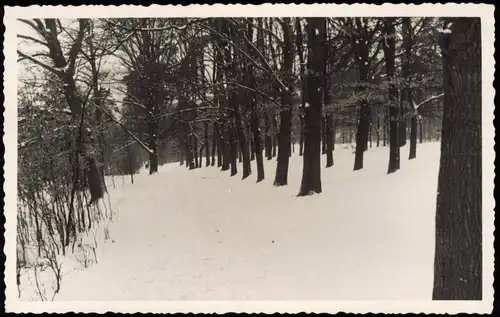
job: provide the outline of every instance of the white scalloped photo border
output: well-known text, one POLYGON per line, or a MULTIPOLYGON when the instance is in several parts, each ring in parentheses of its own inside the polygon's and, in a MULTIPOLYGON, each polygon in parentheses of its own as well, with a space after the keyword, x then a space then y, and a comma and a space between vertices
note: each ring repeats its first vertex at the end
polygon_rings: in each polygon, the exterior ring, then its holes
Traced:
POLYGON ((344 312, 359 313, 490 313, 493 307, 494 231, 494 199, 493 195, 494 183, 494 95, 493 81, 494 77, 494 6, 482 4, 385 4, 381 5, 363 4, 315 4, 307 5, 285 4, 239 5, 162 5, 140 6, 131 5, 113 6, 102 5, 5 7, 4 25, 6 29, 4 43, 4 133, 3 141, 5 146, 4 184, 5 202, 4 213, 6 218, 4 252, 6 256, 5 269, 6 298, 5 305, 7 312, 90 312, 103 313, 107 311, 126 313, 142 312, 161 313, 185 312, 202 313, 246 312, 281 313, 307 312, 326 313, 344 312), (17 90, 16 19, 21 18, 45 17, 64 18, 141 17, 208 17, 230 16, 234 17, 325 16, 331 17, 340 16, 426 16, 455 17, 460 16, 481 17, 482 27, 482 61, 483 105, 482 110, 483 170, 483 301, 421 301, 415 302, 399 301, 204 301, 134 302, 130 301, 74 302, 22 302, 17 299, 16 292, 15 263, 16 259, 16 199, 17 165, 17 90))

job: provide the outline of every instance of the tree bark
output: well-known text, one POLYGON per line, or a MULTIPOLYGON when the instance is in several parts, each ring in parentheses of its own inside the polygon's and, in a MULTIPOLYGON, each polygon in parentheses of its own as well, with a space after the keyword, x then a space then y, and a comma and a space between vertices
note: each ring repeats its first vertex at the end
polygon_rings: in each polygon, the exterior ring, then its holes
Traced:
MULTIPOLYGON (((359 116, 356 134, 355 159, 353 170, 359 170, 363 168, 363 157, 368 145, 368 139, 370 120, 371 115, 370 106, 365 98, 360 101, 359 116)), ((360 82, 364 84, 368 82, 369 62, 369 54, 370 50, 369 43, 369 36, 366 29, 361 26, 360 18, 355 18, 358 25, 358 30, 359 34, 353 37, 354 50, 359 77, 360 82)), ((365 85, 358 88, 361 93, 366 89, 365 85)))
POLYGON ((221 171, 224 171, 229 170, 230 166, 230 158, 231 154, 230 147, 231 138, 230 127, 225 126, 221 124, 221 140, 222 148, 221 146, 222 154, 222 164, 221 171))
POLYGON ((423 144, 423 134, 424 136, 423 129, 423 118, 421 118, 418 123, 419 125, 419 143, 423 144))
POLYGON ((194 132, 191 132, 193 145, 193 150, 194 162, 195 168, 199 168, 200 167, 198 157, 198 141, 194 135, 194 132))
MULTIPOLYGON (((261 134, 259 124, 259 119, 255 111, 253 112, 251 126, 253 131, 254 141, 255 152, 257 167, 257 183, 263 180, 265 176, 264 171, 263 159, 262 146, 261 134)), ((252 109, 254 109, 255 105, 254 106, 252 109)))
POLYGON ((308 73, 307 78, 307 99, 309 106, 305 108, 305 149, 303 159, 303 169, 301 185, 298 196, 303 196, 315 193, 321 193, 321 169, 320 165, 321 157, 321 126, 322 104, 322 93, 320 90, 322 86, 326 59, 325 52, 323 45, 326 45, 326 18, 307 18, 307 32, 308 46, 311 48, 307 60, 308 73))
POLYGON ((230 130, 230 147, 229 145, 230 151, 230 159, 231 171, 230 175, 233 176, 237 174, 237 163, 238 165, 237 158, 237 139, 236 132, 234 127, 231 127, 230 130))
POLYGON ((269 114, 265 112, 265 153, 267 160, 271 160, 272 158, 272 142, 270 125, 269 120, 269 114))
POLYGON ((379 147, 380 145, 380 116, 377 115, 377 124, 376 141, 376 146, 379 147))
POLYGON ((210 155, 209 140, 208 127, 208 123, 206 120, 204 124, 205 132, 205 145, 204 143, 205 149, 205 165, 206 167, 210 166, 210 155))
POLYGON ((359 170, 363 168, 363 161, 364 153, 367 149, 369 129, 370 117, 370 111, 369 106, 366 101, 361 101, 361 106, 359 110, 359 117, 356 134, 356 138, 355 157, 354 166, 353 170, 359 170))
POLYGON ((407 144, 407 134, 408 114, 411 114, 412 108, 413 107, 411 90, 410 85, 410 74, 411 52, 413 44, 412 34, 411 17, 402 17, 403 25, 402 24, 403 33, 403 41, 402 45, 404 50, 404 54, 402 59, 401 74, 403 82, 403 86, 401 94, 401 104, 399 128, 399 133, 398 140, 401 147, 407 144))
POLYGON ((306 99, 305 96, 306 92, 305 81, 305 66, 303 50, 302 28, 301 25, 300 18, 296 18, 295 22, 296 34, 296 42, 297 52, 299 59, 299 63, 301 91, 301 104, 298 111, 300 128, 299 135, 299 156, 303 156, 304 138, 304 115, 306 99))
POLYGON ((211 162, 211 166, 215 166, 215 158, 218 146, 217 147, 218 136, 217 127, 218 125, 215 121, 212 125, 212 134, 213 132, 212 139, 211 157, 212 156, 211 162))
POLYGON ((333 166, 334 164, 333 155, 334 141, 333 120, 333 115, 334 114, 330 113, 326 116, 326 136, 327 150, 326 148, 327 160, 326 167, 328 168, 333 166))
MULTIPOLYGON (((389 174, 399 170, 400 166, 400 143, 397 141, 400 134, 398 130, 399 106, 397 103, 398 97, 398 91, 396 86, 393 83, 389 85, 389 99, 390 147, 388 173, 389 174)), ((383 33, 388 38, 384 40, 383 49, 385 58, 387 78, 392 82, 394 81, 395 71, 395 33, 394 18, 387 18, 384 22, 383 33)))
POLYGON ((278 129, 277 124, 277 120, 276 116, 273 111, 272 122, 272 157, 276 157, 277 153, 278 140, 277 139, 277 131, 278 129))
POLYGON ((283 42, 283 71, 285 74, 285 79, 286 89, 282 87, 281 96, 282 94, 282 103, 280 111, 280 121, 279 140, 277 164, 274 186, 282 186, 287 185, 288 177, 289 160, 291 152, 291 131, 292 107, 293 77, 292 71, 293 63, 293 45, 292 32, 290 22, 290 18, 283 18, 282 25, 284 41, 283 42))
POLYGON ((410 140, 410 144, 409 159, 412 159, 416 158, 417 146, 417 127, 418 129, 417 115, 415 114, 411 116, 411 121, 410 140))
POLYGON ((322 116, 321 121, 321 140, 322 144, 321 151, 321 155, 326 154, 327 150, 327 140, 326 142, 327 136, 326 117, 327 116, 322 116))
POLYGON ((250 136, 249 140, 250 152, 250 161, 256 160, 255 159, 255 151, 254 142, 250 136))
POLYGON ((190 170, 195 168, 193 160, 192 150, 191 149, 191 137, 189 129, 189 128, 186 124, 185 131, 185 141, 186 161, 186 165, 190 170))
POLYGON ((481 27, 479 18, 457 18, 454 22, 450 34, 443 33, 440 42, 443 58, 444 109, 442 130, 441 153, 436 210, 436 227, 433 300, 482 300, 482 169, 481 108, 482 103, 481 78, 481 27))

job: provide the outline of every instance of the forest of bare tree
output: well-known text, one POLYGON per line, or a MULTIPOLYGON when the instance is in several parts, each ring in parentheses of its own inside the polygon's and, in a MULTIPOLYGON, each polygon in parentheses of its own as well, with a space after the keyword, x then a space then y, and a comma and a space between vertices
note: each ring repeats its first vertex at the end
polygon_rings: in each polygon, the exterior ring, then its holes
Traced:
MULTIPOLYGON (((267 18, 124 18, 63 20, 55 19, 18 20, 26 31, 18 34, 18 64, 21 69, 18 90, 18 168, 17 249, 18 287, 22 272, 28 269, 41 270, 39 259, 62 280, 58 257, 78 248, 88 248, 90 254, 99 246, 82 244, 80 237, 114 213, 106 202, 109 184, 104 178, 125 178, 133 184, 135 175, 146 166, 150 174, 162 173, 161 166, 171 162, 190 170, 210 168, 260 185, 263 180, 272 179, 274 186, 293 186, 298 196, 320 194, 327 188, 343 185, 321 182, 325 169, 335 169, 335 149, 345 147, 352 151, 352 174, 365 168, 365 153, 372 148, 388 147, 386 178, 405 168, 408 161, 418 159, 420 144, 441 141, 441 156, 437 205, 434 299, 481 299, 481 44, 479 19, 464 18, 450 19, 423 17, 267 18), (303 157, 301 183, 289 183, 290 158, 293 154, 303 157), (402 156, 401 147, 409 147, 409 156, 402 156), (273 161, 273 169, 265 169, 266 161, 273 161)), ((58 282, 51 294, 57 294, 61 286, 58 282)), ((40 291, 42 301, 51 297, 40 291)), ((364 192, 355 193, 362 200, 364 192)))

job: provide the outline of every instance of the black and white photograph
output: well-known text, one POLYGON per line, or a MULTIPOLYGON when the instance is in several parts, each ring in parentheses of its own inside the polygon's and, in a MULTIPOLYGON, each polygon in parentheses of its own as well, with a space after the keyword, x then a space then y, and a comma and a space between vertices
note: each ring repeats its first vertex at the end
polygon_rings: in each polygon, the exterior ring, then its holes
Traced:
POLYGON ((319 4, 96 6, 5 6, 4 75, 5 275, 7 312, 214 312, 491 313, 493 309, 494 155, 494 5, 449 3, 417 5, 319 4))

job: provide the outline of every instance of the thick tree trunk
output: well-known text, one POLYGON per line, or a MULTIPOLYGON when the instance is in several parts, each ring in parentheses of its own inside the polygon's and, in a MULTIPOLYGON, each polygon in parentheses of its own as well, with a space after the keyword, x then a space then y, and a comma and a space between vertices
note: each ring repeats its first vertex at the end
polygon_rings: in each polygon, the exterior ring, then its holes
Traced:
POLYGON ((236 132, 234 127, 231 127, 230 138, 230 147, 229 145, 230 151, 230 156, 231 174, 229 175, 233 176, 237 174, 237 163, 238 165, 237 158, 237 139, 236 132))
POLYGON ((255 151, 254 142, 250 136, 249 144, 250 148, 250 161, 256 160, 255 159, 255 151))
POLYGON ((263 158, 262 143, 260 130, 259 123, 259 118, 258 118, 256 113, 253 113, 253 115, 251 125, 253 133, 254 139, 255 152, 257 167, 257 182, 259 182, 263 180, 265 176, 264 171, 263 158))
POLYGON ((322 155, 326 154, 327 150, 327 140, 326 142, 327 137, 326 118, 326 116, 322 116, 321 121, 321 140, 322 144, 321 149, 321 153, 322 155))
POLYGON ((417 116, 413 115, 411 119, 411 125, 410 140, 410 144, 409 159, 413 159, 416 158, 417 144, 417 129, 418 125, 417 120, 417 116))
POLYGON ((300 125, 299 130, 299 156, 303 156, 304 140, 304 115, 306 100, 306 89, 305 82, 306 84, 305 73, 305 66, 303 50, 302 30, 300 18, 296 18, 295 22, 296 36, 296 44, 297 52, 299 59, 300 78, 301 90, 300 89, 301 97, 301 104, 299 108, 299 123, 300 125))
POLYGON ((179 164, 181 167, 184 163, 184 155, 182 151, 180 151, 179 153, 178 151, 179 160, 179 164))
POLYGON ((383 130, 383 146, 386 146, 387 144, 387 123, 389 116, 387 112, 389 111, 385 110, 384 111, 384 121, 382 126, 383 130))
POLYGON ((235 107, 234 114, 236 125, 236 131, 238 139, 240 156, 240 162, 242 162, 243 168, 242 179, 246 179, 251 173, 251 168, 249 150, 247 139, 243 125, 242 118, 239 109, 239 107, 235 107))
POLYGON ((221 170, 224 171, 229 170, 230 166, 231 156, 231 151, 230 147, 231 139, 230 127, 226 127, 222 126, 222 131, 221 135, 222 139, 221 141, 222 145, 222 165, 221 170))
POLYGON ((282 105, 281 114, 279 137, 279 145, 278 150, 277 165, 274 183, 274 186, 282 186, 287 185, 288 175, 288 171, 290 154, 291 134, 291 96, 287 93, 283 93, 287 95, 282 101, 287 104, 282 105))
POLYGON ((333 158, 334 142, 333 120, 333 115, 334 114, 330 113, 326 116, 326 137, 327 149, 326 147, 327 160, 326 167, 332 167, 334 164, 333 158))
POLYGON ((269 116, 266 112, 265 117, 265 155, 268 161, 272 159, 272 142, 269 119, 269 116))
POLYGON ((191 170, 192 168, 193 170, 195 166, 194 165, 192 152, 191 147, 191 137, 189 129, 187 125, 186 124, 185 133, 185 141, 186 161, 186 167, 187 167, 191 170))
POLYGON ((481 68, 481 27, 479 18, 457 18, 451 28, 452 34, 442 34, 440 41, 443 57, 444 85, 444 107, 442 131, 441 153, 437 200, 433 300, 482 300, 482 294, 482 168, 481 109, 482 105, 481 68), (459 130, 460 137, 456 137, 459 130))
MULTIPOLYGON (((398 139, 400 135, 398 128, 399 110, 399 105, 397 104, 398 96, 398 91, 396 86, 393 84, 389 86, 389 106, 390 138, 390 146, 388 174, 397 171, 400 167, 400 143, 398 139)), ((395 75, 395 33, 394 18, 388 18, 384 23, 383 31, 387 38, 384 42, 383 48, 386 65, 386 73, 389 80, 393 79, 395 75)))
POLYGON ((199 168, 200 167, 198 157, 198 141, 194 135, 193 131, 192 133, 193 150, 194 162, 195 168, 199 168))
POLYGON ((238 150, 238 162, 241 163, 242 163, 242 158, 243 158, 242 154, 241 147, 238 142, 237 150, 238 148, 237 152, 238 150))
POLYGON ((405 117, 404 119, 406 108, 403 106, 402 105, 400 112, 404 112, 400 115, 401 118, 398 125, 399 133, 398 139, 400 147, 405 146, 407 141, 407 121, 405 117))
POLYGON ((336 137, 337 131, 337 122, 334 122, 336 121, 332 119, 332 151, 336 150, 335 149, 336 141, 337 141, 336 137))
POLYGON ((423 121, 424 120, 420 119, 418 124, 419 126, 419 143, 423 144, 423 134, 424 136, 423 129, 423 121))
POLYGON ((366 150, 368 142, 368 138, 370 121, 370 111, 369 106, 363 101, 359 110, 359 117, 356 134, 355 158, 353 170, 359 170, 363 168, 363 161, 364 153, 366 150))
POLYGON ((223 161, 224 147, 225 149, 224 142, 224 134, 223 125, 221 124, 217 124, 216 128, 217 138, 217 167, 221 167, 221 169, 223 165, 223 161))
MULTIPOLYGON (((364 152, 366 151, 368 144, 368 139, 371 117, 370 105, 366 99, 361 99, 360 104, 356 135, 355 157, 353 170, 359 170, 363 168, 363 164, 364 152)), ((356 17, 356 22, 361 33, 358 36, 354 37, 354 50, 360 83, 364 84, 368 83, 369 63, 369 56, 370 48, 366 36, 366 30, 361 26, 360 19, 356 17)), ((357 89, 361 92, 367 89, 364 85, 357 89)))
POLYGON ((285 76, 286 89, 282 89, 282 103, 280 111, 280 122, 278 154, 276 173, 274 182, 274 186, 283 186, 288 184, 288 176, 289 160, 291 153, 291 136, 292 114, 293 73, 292 75, 293 59, 293 52, 292 54, 293 45, 292 32, 290 22, 290 18, 283 18, 282 26, 284 39, 283 44, 283 69, 285 76))
POLYGON ((87 175, 87 181, 89 185, 89 189, 91 196, 91 202, 95 202, 99 199, 103 198, 105 190, 101 175, 99 169, 96 157, 91 157, 86 160, 89 167, 87 175))
POLYGON ((373 136, 373 125, 374 124, 370 123, 369 134, 369 148, 372 148, 373 136))
POLYGON ((304 141, 304 115, 302 114, 300 114, 300 129, 299 146, 299 156, 301 156, 303 155, 304 141))
POLYGON ((322 104, 322 94, 320 90, 322 86, 326 60, 325 51, 323 45, 326 45, 326 18, 307 18, 307 30, 308 46, 311 48, 307 63, 308 68, 307 83, 307 100, 310 106, 305 108, 305 149, 303 159, 303 170, 300 190, 298 195, 303 196, 322 192, 321 183, 321 126, 322 104))
POLYGON ((402 27, 403 31, 403 41, 402 45, 404 50, 404 54, 402 59, 401 74, 403 82, 403 87, 400 100, 401 100, 400 120, 398 130, 399 128, 399 145, 402 146, 406 145, 407 141, 407 135, 408 115, 411 114, 413 105, 410 84, 410 72, 411 58, 413 42, 411 28, 411 17, 405 17, 402 19, 403 25, 402 27))

